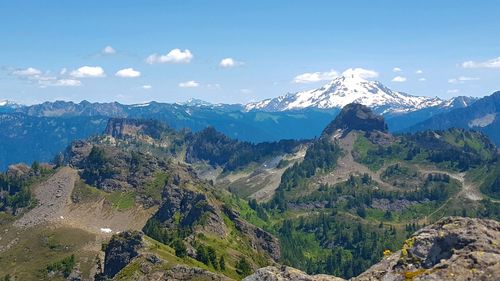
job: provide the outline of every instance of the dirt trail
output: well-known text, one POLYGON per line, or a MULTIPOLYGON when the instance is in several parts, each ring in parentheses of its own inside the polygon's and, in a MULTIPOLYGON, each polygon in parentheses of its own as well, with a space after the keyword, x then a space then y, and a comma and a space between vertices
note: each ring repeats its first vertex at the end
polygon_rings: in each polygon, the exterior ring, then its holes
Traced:
POLYGON ((422 167, 421 165, 417 167, 421 173, 426 174, 438 173, 439 174, 445 174, 458 181, 461 183, 461 189, 459 193, 454 197, 462 196, 468 199, 475 201, 479 201, 484 198, 483 194, 479 190, 479 189, 476 185, 465 178, 466 173, 454 173, 446 171, 433 169, 426 167, 422 167))
POLYGON ((33 191, 34 195, 38 202, 37 206, 25 214, 18 220, 14 222, 14 226, 25 228, 32 227, 44 222, 53 222, 60 221, 63 217, 71 203, 71 196, 77 176, 77 172, 71 168, 65 167, 59 170, 46 181, 35 187, 33 191))
MULTIPOLYGON (((382 188, 390 190, 395 188, 393 186, 381 180, 381 173, 387 168, 388 164, 385 165, 376 172, 371 171, 365 166, 355 162, 352 155, 353 145, 356 137, 356 133, 349 133, 346 137, 340 140, 340 145, 345 153, 343 157, 339 159, 337 167, 333 172, 321 178, 320 181, 335 184, 346 180, 352 174, 361 174, 366 173, 370 175, 374 181, 378 183, 382 188)), ((462 187, 460 191, 454 198, 461 196, 474 201, 482 200, 484 197, 476 185, 465 178, 465 173, 455 173, 434 169, 436 168, 424 167, 417 165, 419 172, 423 174, 436 173, 446 174, 452 178, 460 182, 462 187)), ((441 209, 448 201, 439 208, 441 209)))
MULTIPOLYGON (((367 167, 355 161, 352 155, 353 147, 355 141, 358 135, 354 132, 351 132, 346 136, 339 141, 342 150, 344 154, 337 162, 336 168, 330 173, 319 178, 319 184, 325 183, 334 185, 338 183, 346 181, 352 175, 362 175, 366 173, 371 177, 373 181, 377 182, 380 186, 387 190, 392 190, 395 188, 393 186, 385 182, 380 179, 380 173, 376 173, 372 171, 367 167)), ((379 170, 383 170, 382 168, 379 170)))
MULTIPOLYGON (((449 198, 437 209, 433 212, 422 219, 425 223, 429 223, 429 218, 431 217, 443 209, 451 200, 459 198, 459 197, 466 198, 473 201, 479 201, 484 199, 484 195, 479 191, 479 187, 475 184, 471 182, 465 177, 466 173, 454 173, 440 170, 436 170, 431 168, 419 166, 419 170, 423 173, 428 173, 426 174, 434 173, 438 173, 445 174, 458 181, 461 183, 461 189, 458 193, 453 196, 449 198)), ((499 201, 493 200, 497 202, 499 201)))
POLYGON ((157 208, 144 209, 140 206, 136 206, 128 210, 119 210, 114 207, 106 200, 102 198, 92 202, 80 203, 73 203, 71 199, 71 195, 75 185, 75 181, 79 179, 77 171, 68 167, 64 167, 59 170, 52 176, 44 182, 35 187, 33 191, 35 197, 38 201, 38 206, 29 211, 12 224, 15 226, 24 229, 29 228, 44 223, 50 223, 55 226, 67 226, 82 229, 95 234, 101 237, 108 237, 114 233, 126 230, 140 230, 156 210, 157 208))

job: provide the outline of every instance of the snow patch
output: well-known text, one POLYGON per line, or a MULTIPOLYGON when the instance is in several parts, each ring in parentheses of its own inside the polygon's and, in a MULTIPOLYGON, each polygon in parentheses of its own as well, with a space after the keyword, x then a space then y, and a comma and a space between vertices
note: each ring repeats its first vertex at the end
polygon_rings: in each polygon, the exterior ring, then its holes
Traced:
POLYGON ((104 233, 111 233, 112 231, 112 229, 108 228, 100 228, 100 231, 104 233))
POLYGON ((130 105, 133 107, 146 107, 150 106, 150 103, 144 103, 140 104, 130 105))

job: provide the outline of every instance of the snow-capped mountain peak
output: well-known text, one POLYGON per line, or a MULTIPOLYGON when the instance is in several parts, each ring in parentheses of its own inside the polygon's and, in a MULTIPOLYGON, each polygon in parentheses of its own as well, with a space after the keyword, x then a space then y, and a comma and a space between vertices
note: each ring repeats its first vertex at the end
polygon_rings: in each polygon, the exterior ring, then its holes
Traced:
POLYGON ((19 107, 20 105, 14 102, 7 100, 0 100, 0 107, 19 107))
POLYGON ((180 104, 182 105, 189 106, 202 107, 206 107, 213 106, 213 104, 209 102, 207 102, 203 100, 194 98, 191 98, 186 101, 180 104))
POLYGON ((303 91, 257 102, 246 104, 245 109, 249 111, 254 110, 277 111, 295 110, 307 108, 318 108, 322 109, 341 108, 350 103, 356 102, 373 108, 376 112, 383 113, 409 112, 424 108, 442 104, 444 101, 438 98, 413 96, 405 93, 394 91, 386 87, 378 81, 372 81, 365 79, 365 75, 361 75, 356 69, 346 70, 341 76, 334 79, 320 88, 303 91))

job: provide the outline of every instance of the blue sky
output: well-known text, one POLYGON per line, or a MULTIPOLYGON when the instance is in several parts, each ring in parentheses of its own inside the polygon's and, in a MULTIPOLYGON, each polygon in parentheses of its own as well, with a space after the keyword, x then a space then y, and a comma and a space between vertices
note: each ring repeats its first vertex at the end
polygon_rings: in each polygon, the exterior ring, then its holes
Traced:
POLYGON ((500 1, 269 1, 154 1, 108 0, 42 1, 0 1, 0 98, 29 103, 60 99, 68 100, 113 101, 136 103, 152 100, 174 102, 197 98, 213 102, 243 103, 319 86, 338 73, 352 67, 360 67, 378 72, 377 79, 393 89, 416 95, 447 97, 458 95, 483 96, 500 89, 500 1))

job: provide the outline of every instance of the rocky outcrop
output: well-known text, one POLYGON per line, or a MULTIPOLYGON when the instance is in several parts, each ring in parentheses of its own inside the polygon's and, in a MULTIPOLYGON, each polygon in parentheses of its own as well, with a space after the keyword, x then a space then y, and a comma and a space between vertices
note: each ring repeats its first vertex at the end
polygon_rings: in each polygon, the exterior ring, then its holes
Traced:
POLYGON ((328 125, 323 132, 322 135, 333 135, 338 130, 342 131, 345 135, 346 134, 351 131, 356 130, 368 132, 377 131, 384 132, 388 132, 388 128, 385 122, 383 117, 372 112, 372 110, 366 106, 360 104, 354 103, 350 104, 346 105, 335 119, 335 120, 328 125))
POLYGON ((25 164, 17 164, 13 165, 10 165, 8 168, 7 173, 6 171, 7 176, 12 177, 18 178, 29 175, 31 171, 31 168, 25 164))
POLYGON ((155 256, 141 256, 134 259, 132 266, 137 269, 127 274, 117 274, 112 280, 146 281, 162 281, 166 280, 173 281, 189 281, 193 280, 214 281, 229 281, 233 280, 221 274, 214 273, 204 269, 183 265, 171 265, 161 260, 155 256))
POLYGON ((251 224, 243 220, 239 216, 239 214, 225 207, 224 211, 231 220, 235 225, 236 229, 242 233, 250 239, 251 244, 254 249, 266 252, 274 261, 278 261, 281 256, 280 245, 278 239, 262 229, 251 224))
MULTIPOLYGON (((500 276, 500 225, 498 221, 455 217, 448 217, 441 220, 416 232, 413 236, 408 239, 401 250, 387 257, 357 277, 352 278, 353 281, 361 281, 384 280, 388 281, 427 280, 494 280, 500 276)), ((310 276, 297 270, 289 268, 265 267, 243 280, 248 281, 309 280, 313 281, 326 280, 343 280, 339 278, 324 275, 310 276)))
POLYGON ((496 221, 467 218, 448 217, 418 231, 404 243, 402 250, 386 258, 354 279, 359 281, 372 280, 392 280, 397 281, 418 280, 492 280, 500 275, 500 223, 496 221))
POLYGON ((136 119, 116 118, 110 118, 105 130, 105 134, 117 138, 132 137, 136 137, 142 135, 148 136, 152 138, 157 139, 161 137, 162 133, 169 131, 168 127, 162 123, 158 121, 154 120, 140 120, 136 119))
POLYGON ((127 231, 113 236, 107 245, 105 249, 104 271, 96 276, 96 280, 106 280, 106 278, 112 278, 126 266, 136 257, 139 255, 139 249, 143 246, 142 237, 142 233, 135 231, 127 231))
MULTIPOLYGON (((158 171, 165 171, 175 167, 169 164, 168 156, 162 157, 146 152, 130 150, 126 150, 115 146, 102 143, 98 141, 77 141, 67 148, 64 157, 66 163, 80 171, 81 178, 88 184, 107 191, 139 190, 152 181, 158 171), (93 151, 98 153, 92 153, 93 151)), ((147 200, 137 200, 142 202, 147 200)))
POLYGON ((270 266, 258 270, 252 275, 247 277, 242 281, 283 281, 287 280, 300 281, 341 281, 345 279, 321 274, 319 275, 309 275, 301 271, 294 268, 283 266, 281 268, 270 266))
POLYGON ((185 187, 179 187, 173 182, 167 185, 164 189, 163 196, 163 202, 160 208, 154 216, 153 219, 161 224, 166 230, 173 230, 181 228, 193 229, 195 233, 209 233, 225 239, 227 235, 228 228, 223 219, 224 214, 230 219, 241 236, 248 240, 251 248, 258 252, 265 253, 275 261, 280 260, 280 248, 278 239, 266 231, 247 222, 235 211, 225 207, 221 207, 220 204, 203 192, 185 187))
POLYGON ((185 188, 180 187, 174 184, 170 184, 164 188, 163 197, 163 202, 160 208, 154 217, 158 221, 164 225, 167 229, 175 229, 180 227, 185 228, 198 229, 218 236, 222 238, 226 235, 226 228, 222 217, 217 207, 212 204, 206 194, 185 188))
POLYGON ((77 167, 82 165, 85 160, 89 155, 93 147, 93 146, 90 142, 86 141, 78 140, 79 141, 74 141, 71 145, 66 148, 64 155, 64 161, 69 165, 77 167))
POLYGON ((183 265, 177 265, 167 271, 161 272, 156 274, 158 278, 154 279, 153 278, 143 279, 144 280, 158 280, 158 281, 162 280, 183 281, 197 280, 218 281, 228 281, 232 280, 222 275, 213 273, 207 270, 199 268, 185 266, 183 265))
POLYGON ((128 231, 113 236, 107 245, 105 251, 104 271, 99 273, 95 276, 95 280, 100 281, 110 280, 157 281, 163 280, 180 281, 196 280, 217 281, 230 281, 231 279, 221 274, 214 273, 204 269, 189 266, 181 264, 172 264, 171 261, 163 260, 156 255, 148 252, 147 243, 143 242, 142 237, 142 233, 137 231, 128 231))

